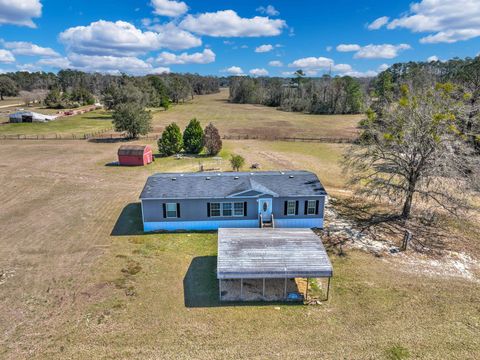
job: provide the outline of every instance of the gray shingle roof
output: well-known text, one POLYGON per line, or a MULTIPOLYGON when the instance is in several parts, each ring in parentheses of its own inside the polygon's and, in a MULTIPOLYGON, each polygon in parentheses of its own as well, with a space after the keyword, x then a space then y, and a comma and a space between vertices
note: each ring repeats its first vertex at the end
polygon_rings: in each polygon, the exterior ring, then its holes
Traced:
POLYGON ((248 192, 243 196, 252 196, 255 191, 262 194, 268 194, 274 197, 302 197, 326 195, 326 191, 315 174, 307 171, 264 171, 260 172, 232 172, 210 173, 201 172, 195 173, 158 173, 149 177, 140 196, 141 199, 190 199, 213 198, 223 198, 230 197, 243 192, 248 192))

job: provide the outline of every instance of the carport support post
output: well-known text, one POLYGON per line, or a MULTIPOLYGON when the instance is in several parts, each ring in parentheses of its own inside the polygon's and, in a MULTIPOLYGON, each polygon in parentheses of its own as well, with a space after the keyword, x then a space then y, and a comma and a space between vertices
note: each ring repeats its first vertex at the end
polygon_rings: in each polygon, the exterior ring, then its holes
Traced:
POLYGON ((265 298, 265 278, 263 278, 263 282, 262 293, 263 298, 265 298))
POLYGON ((308 292, 309 278, 306 278, 306 284, 305 297, 305 301, 307 301, 308 297, 308 292))
POLYGON ((240 281, 241 281, 240 290, 241 290, 240 293, 240 299, 243 300, 243 278, 241 278, 240 281))
POLYGON ((324 301, 328 301, 329 297, 330 283, 330 281, 331 277, 328 277, 327 293, 326 300, 324 301))
POLYGON ((223 280, 219 279, 219 299, 221 302, 222 298, 222 293, 221 295, 222 291, 222 281, 223 280))
POLYGON ((287 297, 287 279, 285 276, 284 289, 284 296, 286 300, 287 297))

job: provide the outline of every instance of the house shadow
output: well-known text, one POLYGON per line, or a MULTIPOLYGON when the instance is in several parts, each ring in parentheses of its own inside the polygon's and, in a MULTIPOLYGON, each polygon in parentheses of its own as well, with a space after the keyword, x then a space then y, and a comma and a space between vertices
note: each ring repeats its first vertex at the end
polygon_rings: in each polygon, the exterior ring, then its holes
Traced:
POLYGON ((140 235, 144 234, 143 227, 141 212, 141 207, 140 203, 130 203, 124 207, 113 228, 110 235, 113 236, 125 236, 140 235))
POLYGON ((272 306, 270 305, 295 306, 302 305, 304 302, 270 301, 219 301, 219 286, 216 276, 217 256, 200 256, 193 258, 183 280, 184 292, 184 307, 191 308, 222 307, 245 306, 272 306))

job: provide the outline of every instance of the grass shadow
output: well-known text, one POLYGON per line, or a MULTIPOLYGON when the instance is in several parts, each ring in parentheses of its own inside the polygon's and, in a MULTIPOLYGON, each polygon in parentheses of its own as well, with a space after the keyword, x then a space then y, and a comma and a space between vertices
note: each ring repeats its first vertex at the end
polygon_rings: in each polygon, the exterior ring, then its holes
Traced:
POLYGON ((142 235, 144 234, 143 227, 141 212, 141 207, 140 203, 131 203, 125 206, 115 224, 111 232, 110 236, 123 236, 142 235))
POLYGON ((201 256, 193 258, 183 280, 184 292, 184 303, 185 307, 190 308, 221 307, 244 306, 269 306, 273 305, 292 306, 296 306, 303 305, 303 302, 269 301, 246 301, 242 302, 236 301, 225 301, 221 302, 219 299, 219 286, 216 276, 217 256, 201 256))

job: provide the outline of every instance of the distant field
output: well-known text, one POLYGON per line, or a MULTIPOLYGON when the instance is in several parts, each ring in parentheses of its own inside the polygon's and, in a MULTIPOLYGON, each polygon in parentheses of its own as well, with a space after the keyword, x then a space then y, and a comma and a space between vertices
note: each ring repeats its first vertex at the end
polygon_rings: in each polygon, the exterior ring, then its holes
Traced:
MULTIPOLYGON (((25 134, 26 135, 56 135, 54 134, 68 135, 72 134, 79 135, 90 133, 102 130, 112 130, 111 115, 103 110, 99 110, 83 114, 62 118, 46 123, 36 123, 0 124, 0 136, 5 135, 25 134)), ((43 111, 39 111, 45 114, 47 113, 43 111)))
POLYGON ((198 96, 190 102, 173 106, 169 111, 159 111, 154 114, 154 132, 161 132, 165 126, 172 122, 176 122, 183 129, 191 118, 195 117, 205 126, 211 121, 217 126, 222 134, 235 135, 293 137, 330 137, 355 138, 358 132, 357 125, 364 115, 312 115, 280 111, 273 108, 259 105, 241 104, 233 104, 228 102, 228 89, 222 89, 221 93, 202 96, 198 96))

